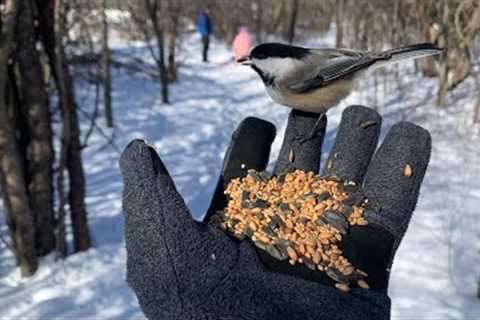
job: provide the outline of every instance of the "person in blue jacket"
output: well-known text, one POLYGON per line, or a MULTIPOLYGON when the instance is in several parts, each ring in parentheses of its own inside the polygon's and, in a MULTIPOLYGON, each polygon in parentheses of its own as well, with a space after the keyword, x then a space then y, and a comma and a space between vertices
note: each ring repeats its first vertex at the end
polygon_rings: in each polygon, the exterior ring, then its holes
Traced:
POLYGON ((196 22, 197 30, 201 37, 203 46, 202 55, 203 62, 208 62, 208 57, 209 41, 210 35, 213 31, 212 22, 207 10, 204 8, 200 8, 197 14, 196 22))

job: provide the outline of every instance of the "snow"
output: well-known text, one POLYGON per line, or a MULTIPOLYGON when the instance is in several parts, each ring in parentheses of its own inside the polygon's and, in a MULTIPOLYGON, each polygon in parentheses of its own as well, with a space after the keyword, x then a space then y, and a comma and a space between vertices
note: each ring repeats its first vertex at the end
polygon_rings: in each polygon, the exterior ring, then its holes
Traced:
MULTIPOLYGON (((474 100, 474 83, 468 80, 449 96, 449 107, 441 109, 434 106, 436 87, 435 80, 421 78, 411 72, 403 75, 394 85, 380 86, 375 92, 372 75, 366 76, 355 91, 338 107, 330 111, 324 153, 331 147, 342 110, 350 104, 376 105, 384 120, 384 133, 398 120, 410 120, 427 128, 432 132, 433 144, 432 158, 413 219, 396 257, 392 273, 389 292, 393 302, 392 319, 475 319, 480 317, 480 304, 476 296, 476 281, 480 273, 479 238, 477 210, 480 203, 480 165, 479 131, 471 123, 474 100)), ((156 147, 196 219, 200 219, 208 205, 231 134, 240 121, 247 116, 256 116, 273 122, 278 130, 272 149, 272 160, 278 154, 289 110, 271 102, 257 76, 249 69, 229 63, 232 53, 219 40, 211 43, 211 64, 200 64, 200 45, 196 38, 189 38, 183 44, 179 82, 171 86, 172 105, 162 105, 159 101, 159 86, 148 78, 121 70, 114 70, 113 97, 116 127, 114 144, 121 150, 134 138, 146 139, 156 147)), ((53 255, 42 258, 39 270, 32 279, 21 279, 12 257, 4 247, 0 247, 0 319, 94 318, 109 319, 138 319, 143 317, 134 295, 125 283, 125 255, 121 206, 122 181, 118 166, 119 153, 95 130, 83 155, 87 182, 87 202, 94 249, 56 261, 53 255)), ((148 51, 140 44, 128 45, 115 39, 115 52, 138 52, 148 62, 148 51)), ((83 83, 78 85, 77 93, 87 111, 93 109, 92 88, 83 83)), ((314 40, 317 46, 332 41, 330 37, 314 40)), ((82 128, 85 133, 90 123, 82 116, 82 128)))

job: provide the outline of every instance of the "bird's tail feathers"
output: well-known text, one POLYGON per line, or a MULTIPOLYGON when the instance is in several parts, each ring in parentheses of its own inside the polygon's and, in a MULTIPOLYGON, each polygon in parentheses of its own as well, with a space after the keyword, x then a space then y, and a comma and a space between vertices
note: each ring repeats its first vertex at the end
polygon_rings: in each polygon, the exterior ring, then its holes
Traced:
POLYGON ((421 43, 398 48, 389 50, 384 52, 383 54, 386 58, 380 60, 373 65, 372 66, 373 69, 400 62, 405 60, 414 59, 440 54, 443 50, 430 43, 421 43))

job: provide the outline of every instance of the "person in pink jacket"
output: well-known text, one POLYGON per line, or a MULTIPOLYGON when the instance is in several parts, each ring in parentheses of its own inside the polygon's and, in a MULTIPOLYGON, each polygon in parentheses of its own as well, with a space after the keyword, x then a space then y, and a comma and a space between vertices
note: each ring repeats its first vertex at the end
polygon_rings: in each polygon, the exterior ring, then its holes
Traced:
POLYGON ((252 46, 252 38, 250 33, 247 27, 243 26, 239 28, 239 32, 238 33, 234 39, 233 43, 233 47, 235 56, 235 61, 236 61, 242 57, 248 55, 252 46))

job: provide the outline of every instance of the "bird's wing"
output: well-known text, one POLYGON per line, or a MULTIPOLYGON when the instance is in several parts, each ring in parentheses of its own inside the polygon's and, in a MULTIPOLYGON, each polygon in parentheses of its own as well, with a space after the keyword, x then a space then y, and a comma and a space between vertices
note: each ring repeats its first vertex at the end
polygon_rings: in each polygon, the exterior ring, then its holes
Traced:
POLYGON ((304 93, 327 85, 336 80, 352 74, 356 71, 363 69, 382 59, 381 54, 375 54, 363 51, 358 51, 342 49, 319 49, 315 50, 311 50, 312 55, 307 63, 313 66, 319 67, 314 75, 295 83, 291 83, 288 87, 293 93, 304 93))

